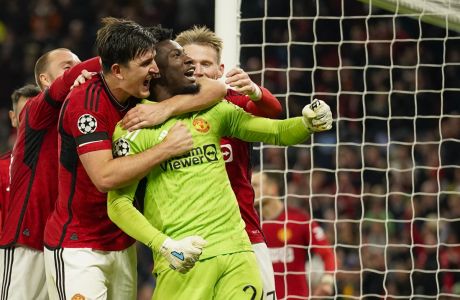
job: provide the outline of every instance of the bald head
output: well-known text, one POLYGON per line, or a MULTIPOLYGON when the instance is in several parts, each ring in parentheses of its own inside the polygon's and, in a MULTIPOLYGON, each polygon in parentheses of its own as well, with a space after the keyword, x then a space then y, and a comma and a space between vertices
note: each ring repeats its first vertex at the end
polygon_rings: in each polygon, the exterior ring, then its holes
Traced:
POLYGON ((64 48, 58 48, 45 53, 37 60, 34 71, 35 75, 35 79, 37 84, 41 90, 48 88, 55 79, 63 74, 65 70, 69 69, 73 66, 80 62, 77 56, 68 49, 64 48))

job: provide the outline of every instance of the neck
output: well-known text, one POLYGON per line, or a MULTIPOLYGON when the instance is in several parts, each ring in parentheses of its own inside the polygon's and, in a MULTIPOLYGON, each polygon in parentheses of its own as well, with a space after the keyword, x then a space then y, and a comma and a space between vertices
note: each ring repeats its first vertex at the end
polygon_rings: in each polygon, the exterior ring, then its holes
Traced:
POLYGON ((165 100, 174 96, 168 89, 158 84, 152 89, 151 90, 151 94, 150 98, 155 101, 161 102, 161 101, 165 100))
POLYGON ((263 218, 266 220, 272 220, 277 218, 283 210, 284 209, 284 205, 282 201, 276 198, 271 198, 263 200, 264 203, 262 209, 263 218))
POLYGON ((102 73, 102 77, 106 84, 110 92, 115 99, 118 103, 122 104, 126 103, 129 98, 130 95, 123 90, 120 85, 119 79, 110 74, 106 74, 102 73))

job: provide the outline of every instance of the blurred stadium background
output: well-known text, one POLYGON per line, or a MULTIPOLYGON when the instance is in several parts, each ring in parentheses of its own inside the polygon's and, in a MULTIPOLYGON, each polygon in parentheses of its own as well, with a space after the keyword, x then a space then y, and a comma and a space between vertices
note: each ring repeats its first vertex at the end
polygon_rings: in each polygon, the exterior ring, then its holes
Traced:
MULTIPOLYGON (((460 299, 460 71, 460 46, 459 25, 442 10, 421 13, 413 10, 388 10, 388 1, 322 0, 242 0, 241 5, 239 61, 242 68, 249 72, 254 80, 271 90, 283 104, 285 116, 298 116, 303 106, 313 97, 324 99, 332 108, 336 122, 333 131, 316 136, 305 144, 290 148, 255 145, 254 164, 267 171, 283 174, 286 193, 284 203, 298 207, 309 213, 325 229, 338 260, 334 299, 460 299)), ((0 1, 0 152, 11 148, 14 134, 9 125, 8 114, 11 92, 26 83, 33 82, 33 66, 39 55, 47 50, 58 47, 68 47, 83 59, 93 56, 93 39, 101 17, 111 16, 131 18, 144 25, 160 23, 179 32, 195 24, 202 24, 214 29, 214 0, 127 0, 111 1, 31 0, 0 1)), ((148 253, 140 252, 140 298, 148 296, 154 283, 149 275, 150 259, 148 253)), ((460 5, 458 0, 414 0, 418 5, 444 4, 453 15, 460 5)))

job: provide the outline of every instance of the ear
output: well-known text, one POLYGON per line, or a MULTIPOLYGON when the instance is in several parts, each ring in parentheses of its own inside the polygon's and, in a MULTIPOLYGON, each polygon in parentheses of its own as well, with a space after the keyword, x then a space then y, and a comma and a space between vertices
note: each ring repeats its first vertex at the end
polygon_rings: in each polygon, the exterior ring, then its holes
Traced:
POLYGON ((9 110, 8 115, 9 113, 9 117, 11 121, 11 124, 13 128, 17 128, 18 122, 16 115, 14 112, 15 111, 9 110))
POLYGON ((39 81, 41 86, 44 87, 48 87, 52 84, 51 83, 48 77, 45 73, 41 73, 40 75, 39 73, 39 81))
POLYGON ((224 72, 224 64, 220 64, 218 68, 218 75, 217 79, 221 78, 223 76, 224 72))
POLYGON ((121 68, 122 67, 118 64, 113 64, 111 67, 111 71, 114 76, 119 79, 122 80, 124 79, 121 68))

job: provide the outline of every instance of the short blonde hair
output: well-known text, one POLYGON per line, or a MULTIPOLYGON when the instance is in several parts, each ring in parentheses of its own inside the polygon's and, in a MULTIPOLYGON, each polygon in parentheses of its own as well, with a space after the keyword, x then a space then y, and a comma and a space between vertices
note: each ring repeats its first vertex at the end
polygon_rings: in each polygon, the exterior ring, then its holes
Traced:
POLYGON ((220 63, 222 50, 223 46, 223 40, 219 37, 212 31, 205 26, 196 26, 196 24, 193 28, 182 32, 176 37, 175 41, 182 46, 193 44, 208 46, 212 48, 216 51, 217 55, 218 63, 220 63))

